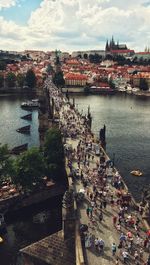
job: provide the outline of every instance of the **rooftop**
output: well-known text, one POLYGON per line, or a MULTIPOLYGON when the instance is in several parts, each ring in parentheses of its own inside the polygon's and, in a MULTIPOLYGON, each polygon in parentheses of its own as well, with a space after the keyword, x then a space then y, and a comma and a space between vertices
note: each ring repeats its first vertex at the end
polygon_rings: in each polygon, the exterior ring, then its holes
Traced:
POLYGON ((45 238, 22 249, 19 251, 22 253, 27 255, 27 256, 35 258, 44 262, 47 264, 54 265, 63 265, 61 264, 68 265, 75 265, 75 247, 73 238, 66 240, 64 240, 62 230, 45 238))

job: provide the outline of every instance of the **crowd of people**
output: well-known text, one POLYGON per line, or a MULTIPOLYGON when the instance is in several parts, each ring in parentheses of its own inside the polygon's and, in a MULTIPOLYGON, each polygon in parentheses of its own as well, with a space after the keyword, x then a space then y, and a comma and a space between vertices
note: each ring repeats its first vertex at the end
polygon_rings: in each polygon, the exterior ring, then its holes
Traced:
POLYGON ((80 113, 59 90, 55 87, 50 78, 45 81, 45 87, 48 89, 50 96, 55 101, 55 109, 59 118, 59 127, 66 142, 65 149, 67 160, 67 165, 71 176, 74 182, 79 181, 86 203, 86 212, 87 226, 85 230, 80 230, 83 244, 86 249, 91 248, 101 255, 105 254, 105 248, 107 244, 100 233, 96 233, 98 228, 102 229, 101 224, 104 223, 107 215, 108 208, 111 209, 110 221, 112 225, 112 233, 117 234, 117 241, 116 239, 108 246, 112 253, 113 260, 113 264, 118 264, 127 263, 139 265, 150 265, 150 257, 148 253, 150 252, 150 236, 144 231, 141 216, 141 208, 135 210, 131 202, 131 198, 125 191, 123 182, 121 176, 107 156, 104 151, 95 138, 89 126, 88 117, 80 113), (100 156, 96 156, 95 149, 99 145, 100 152, 100 156))

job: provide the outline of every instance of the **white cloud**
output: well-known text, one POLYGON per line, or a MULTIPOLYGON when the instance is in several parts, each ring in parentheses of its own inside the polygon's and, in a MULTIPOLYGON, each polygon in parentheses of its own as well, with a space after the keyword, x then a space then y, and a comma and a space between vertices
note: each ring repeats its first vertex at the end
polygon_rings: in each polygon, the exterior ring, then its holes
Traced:
POLYGON ((0 9, 3 8, 8 8, 12 6, 15 6, 18 1, 19 0, 0 0, 0 9))
MULTIPOLYGON (((150 9, 148 6, 148 1, 144 0, 138 0, 134 1, 128 0, 125 1, 115 0, 43 0, 41 4, 31 15, 26 26, 20 26, 11 21, 7 21, 0 17, 0 40, 2 49, 11 49, 12 45, 16 50, 31 49, 31 48, 49 50, 57 48, 64 50, 95 49, 95 48, 100 49, 104 48, 106 39, 114 35, 115 39, 121 42, 126 42, 130 48, 135 48, 141 51, 146 46, 150 45, 150 35, 149 31, 150 25, 150 9)), ((6 2, 1 0, 0 1, 0 7, 2 2, 6 2)), ((17 1, 6 1, 8 3, 17 1)))

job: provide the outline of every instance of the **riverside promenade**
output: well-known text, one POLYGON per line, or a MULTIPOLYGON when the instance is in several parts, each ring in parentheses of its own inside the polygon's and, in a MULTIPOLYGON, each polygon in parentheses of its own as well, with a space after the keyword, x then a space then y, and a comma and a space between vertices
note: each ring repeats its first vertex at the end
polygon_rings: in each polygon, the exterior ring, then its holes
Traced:
POLYGON ((77 199, 77 217, 80 224, 84 224, 87 229, 83 230, 83 226, 80 226, 80 232, 85 262, 83 264, 93 265, 124 264, 149 265, 148 260, 150 249, 150 240, 146 232, 143 222, 141 213, 129 198, 127 190, 118 171, 114 169, 103 149, 97 141, 89 128, 87 119, 80 114, 57 89, 53 84, 50 79, 47 79, 46 86, 49 92, 50 98, 53 98, 54 104, 54 115, 59 119, 59 127, 64 138, 66 154, 66 165, 68 173, 72 181, 72 186, 74 190, 74 194, 77 199), (98 144, 100 151, 100 156, 96 156, 95 150, 98 144), (81 199, 82 195, 85 197, 81 199))

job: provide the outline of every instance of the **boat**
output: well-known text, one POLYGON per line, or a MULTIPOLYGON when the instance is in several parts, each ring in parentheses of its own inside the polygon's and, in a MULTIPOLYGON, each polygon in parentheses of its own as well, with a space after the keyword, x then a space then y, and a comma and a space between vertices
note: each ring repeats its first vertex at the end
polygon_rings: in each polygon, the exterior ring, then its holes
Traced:
POLYGON ((30 125, 29 125, 22 127, 16 130, 18 133, 24 133, 29 134, 30 132, 30 125))
POLYGON ((25 115, 21 117, 21 119, 30 120, 32 120, 32 113, 25 115))
POLYGON ((39 108, 40 106, 39 100, 37 99, 33 99, 30 101, 22 102, 21 105, 22 108, 28 109, 29 107, 29 109, 34 108, 39 108))
POLYGON ((26 144, 20 145, 18 146, 13 148, 13 149, 10 150, 10 154, 18 155, 23 152, 27 150, 28 148, 28 143, 24 143, 26 144))
POLYGON ((134 170, 130 172, 132 175, 137 176, 138 176, 138 177, 143 175, 143 173, 139 170, 134 170))

